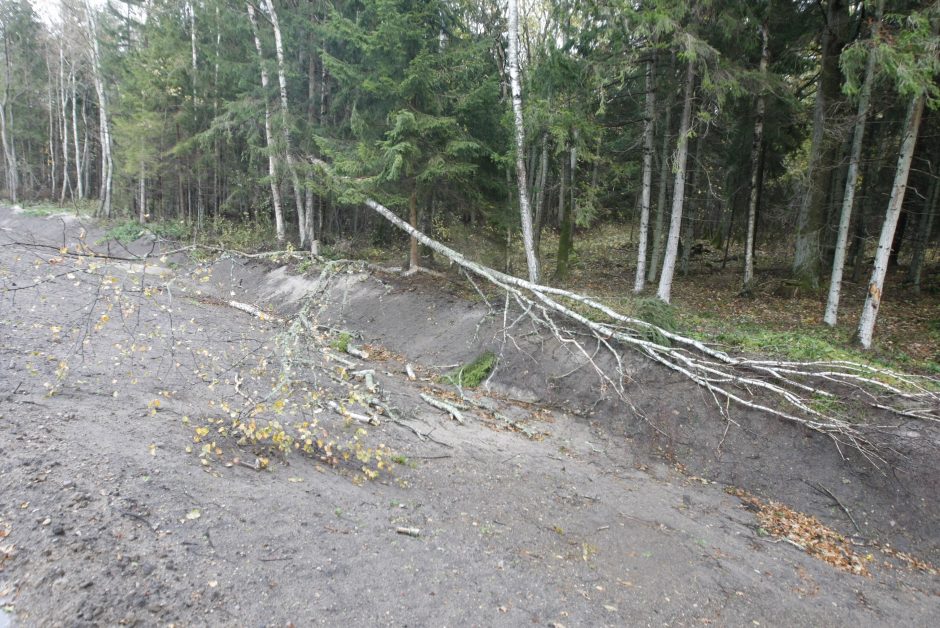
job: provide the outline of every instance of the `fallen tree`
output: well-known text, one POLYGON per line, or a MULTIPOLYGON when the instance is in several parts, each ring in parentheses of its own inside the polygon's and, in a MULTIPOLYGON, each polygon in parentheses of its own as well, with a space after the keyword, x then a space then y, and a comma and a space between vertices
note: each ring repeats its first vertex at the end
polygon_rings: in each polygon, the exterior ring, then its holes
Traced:
MULTIPOLYGON (((406 233, 471 274, 483 279, 505 292, 507 300, 513 300, 527 317, 563 343, 574 347, 596 371, 599 377, 639 416, 650 422, 633 404, 626 390, 621 347, 628 348, 685 377, 708 391, 728 425, 734 424, 730 409, 731 403, 797 424, 830 437, 842 455, 844 446, 853 447, 875 465, 885 462, 878 447, 869 437, 863 423, 828 410, 817 400, 836 399, 838 395, 823 387, 828 384, 837 384, 857 390, 869 406, 901 416, 927 421, 940 421, 940 380, 926 376, 906 374, 865 364, 845 361, 824 361, 806 362, 758 359, 731 355, 697 340, 620 313, 592 298, 570 291, 534 283, 479 264, 419 231, 376 200, 365 197, 364 204, 406 233), (575 331, 564 326, 565 319, 583 328, 612 356, 616 365, 613 372, 600 366, 594 354, 589 353, 575 331)), ((314 160, 334 185, 349 187, 355 183, 333 174, 330 165, 320 160, 314 160)))

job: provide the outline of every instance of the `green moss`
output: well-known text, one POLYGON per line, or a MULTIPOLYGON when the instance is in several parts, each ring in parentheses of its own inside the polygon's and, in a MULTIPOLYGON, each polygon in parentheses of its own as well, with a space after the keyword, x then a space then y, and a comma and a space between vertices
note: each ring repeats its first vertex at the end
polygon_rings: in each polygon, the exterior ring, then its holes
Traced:
POLYGON ((456 386, 467 388, 474 388, 480 385, 489 375, 495 366, 497 361, 497 357, 494 353, 486 351, 471 362, 461 367, 444 377, 444 380, 456 386))

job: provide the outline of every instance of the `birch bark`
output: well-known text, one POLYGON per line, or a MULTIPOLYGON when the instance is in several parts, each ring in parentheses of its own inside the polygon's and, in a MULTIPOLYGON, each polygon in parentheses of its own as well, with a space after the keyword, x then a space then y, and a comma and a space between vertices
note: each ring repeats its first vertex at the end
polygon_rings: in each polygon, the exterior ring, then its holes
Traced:
MULTIPOLYGON (((757 100, 753 141, 751 153, 751 185, 748 212, 748 218, 745 245, 745 263, 742 293, 750 294, 753 287, 754 265, 754 246, 757 210, 760 187, 760 155, 763 142, 763 132, 766 103, 766 96, 765 89, 763 85, 757 100)), ((762 53, 760 63, 761 80, 766 81, 769 61, 769 34, 766 20, 762 25, 762 53)))
POLYGON ((283 48, 282 35, 277 14, 272 0, 264 0, 265 8, 271 20, 274 32, 278 73, 279 91, 281 111, 281 130, 283 137, 285 158, 289 175, 291 179, 294 194, 300 237, 300 242, 302 246, 307 243, 308 231, 307 216, 298 175, 292 152, 289 123, 289 112, 285 66, 283 48))
POLYGON ((884 7, 884 0, 879 0, 876 10, 871 38, 872 46, 867 59, 865 76, 859 97, 858 110, 855 125, 841 212, 824 322, 830 326, 836 326, 848 237, 858 178, 858 172, 876 64, 876 49, 881 17, 884 7))
POLYGON ((658 288, 657 297, 666 303, 670 302, 672 285, 678 251, 682 219, 689 137, 691 122, 691 111, 694 88, 695 76, 694 64, 692 59, 688 60, 682 116, 680 126, 676 160, 676 170, 670 227, 660 280, 658 288))
POLYGON ((649 225, 651 196, 654 141, 655 96, 654 81, 655 54, 647 61, 646 76, 646 119, 644 133, 643 167, 640 215, 640 228, 637 258, 637 266, 633 291, 638 294, 643 290, 645 283, 647 248, 649 225))
POLYGON ((534 244, 532 217, 528 195, 528 186, 526 178, 525 157, 525 136, 523 120, 521 90, 519 75, 519 35, 518 0, 509 0, 509 31, 508 35, 509 55, 508 65, 514 117, 517 179, 522 234, 528 269, 529 280, 534 283, 538 283, 540 279, 539 259, 534 244))
POLYGON ((859 342, 866 349, 870 348, 876 319, 881 300, 894 234, 903 203, 924 105, 924 96, 920 95, 911 100, 905 122, 904 133, 894 181, 880 237, 872 275, 869 283, 868 292, 860 320, 857 334, 859 342))
POLYGON ((281 204, 280 193, 277 182, 277 159, 272 136, 271 114, 267 96, 269 80, 267 71, 264 64, 263 51, 258 30, 257 20, 253 6, 249 0, 246 5, 251 25, 256 49, 258 56, 265 110, 264 119, 265 138, 268 155, 268 166, 273 207, 275 216, 276 235, 278 242, 283 242, 285 238, 285 230, 281 204))

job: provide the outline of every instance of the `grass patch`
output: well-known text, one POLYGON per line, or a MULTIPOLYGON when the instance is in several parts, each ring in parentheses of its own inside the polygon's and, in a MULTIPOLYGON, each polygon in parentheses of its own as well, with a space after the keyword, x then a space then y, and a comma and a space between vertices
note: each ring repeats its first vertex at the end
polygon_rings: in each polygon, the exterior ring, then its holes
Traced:
POLYGON ((701 339, 730 345, 743 352, 760 353, 767 353, 799 361, 836 360, 847 360, 868 363, 871 359, 860 352, 841 347, 838 339, 824 337, 826 330, 812 331, 777 331, 751 325, 739 325, 732 328, 719 329, 712 337, 705 336, 701 339))
POLYGON ((36 203, 23 206, 22 213, 27 216, 36 217, 48 217, 65 214, 70 215, 89 217, 93 214, 97 203, 89 201, 80 201, 80 202, 61 205, 54 203, 36 203))
POLYGON ((486 351, 471 362, 444 376, 444 380, 458 387, 471 388, 475 388, 485 381, 495 366, 497 361, 497 357, 493 352, 486 351))
POLYGON ((106 240, 114 240, 123 244, 128 244, 136 240, 146 234, 147 230, 145 226, 136 221, 130 220, 115 224, 105 232, 104 237, 98 242, 99 244, 106 240))

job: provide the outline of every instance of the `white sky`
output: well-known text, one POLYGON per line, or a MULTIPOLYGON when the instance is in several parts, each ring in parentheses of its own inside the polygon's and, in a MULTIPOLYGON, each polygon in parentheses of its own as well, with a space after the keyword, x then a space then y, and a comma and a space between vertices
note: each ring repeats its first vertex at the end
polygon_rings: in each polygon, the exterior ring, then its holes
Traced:
MULTIPOLYGON (((29 0, 39 17, 47 23, 57 22, 60 12, 60 8, 61 0, 29 0)), ((90 0, 92 6, 100 6, 104 4, 106 0, 90 0)))

